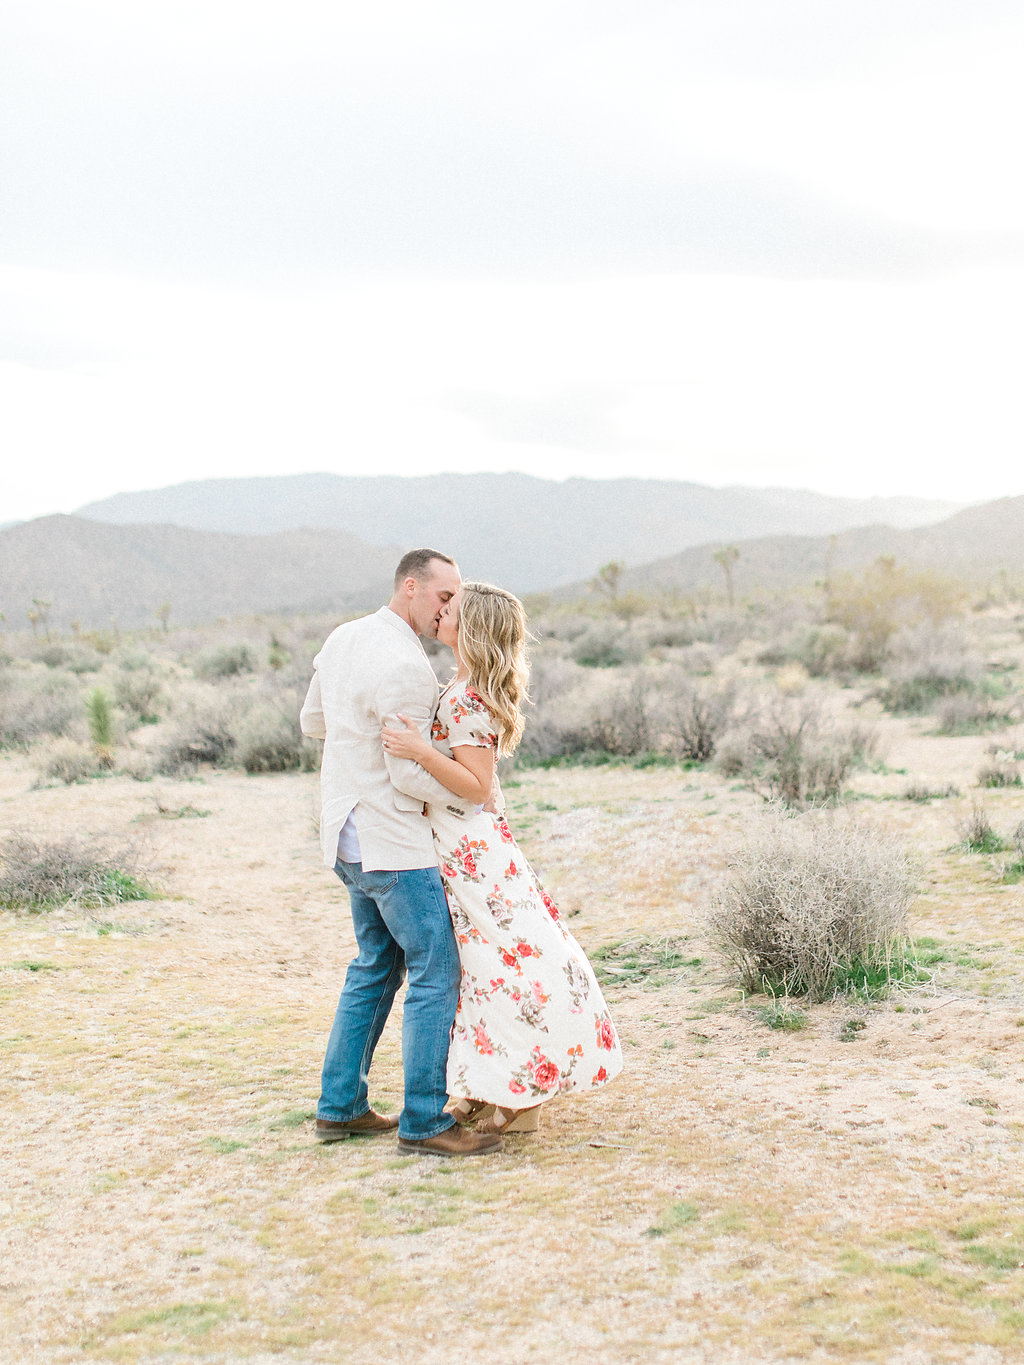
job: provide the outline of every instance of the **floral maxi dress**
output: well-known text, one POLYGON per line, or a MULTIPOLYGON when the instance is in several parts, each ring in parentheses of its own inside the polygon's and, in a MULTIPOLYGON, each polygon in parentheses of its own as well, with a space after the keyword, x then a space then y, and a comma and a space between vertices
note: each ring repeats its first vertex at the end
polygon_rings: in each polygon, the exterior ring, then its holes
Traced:
MULTIPOLYGON (((529 1107, 561 1093, 600 1088, 623 1068, 619 1040, 591 966, 518 847, 505 818, 482 810, 466 820, 433 803, 427 810, 460 954, 462 979, 447 1068, 448 1093, 513 1108, 529 1107)), ((463 682, 455 681, 442 693, 432 733, 433 745, 448 757, 456 746, 498 747, 494 723, 479 695, 463 682)))

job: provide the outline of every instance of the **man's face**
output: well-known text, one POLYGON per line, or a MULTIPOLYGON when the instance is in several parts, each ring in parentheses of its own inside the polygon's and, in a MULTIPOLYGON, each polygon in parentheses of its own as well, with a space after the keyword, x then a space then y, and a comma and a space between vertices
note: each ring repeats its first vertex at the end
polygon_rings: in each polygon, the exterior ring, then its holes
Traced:
POLYGON ((457 567, 438 560, 431 560, 429 567, 429 577, 414 581, 415 585, 409 604, 410 621, 414 630, 422 636, 436 638, 440 614, 443 607, 458 591, 461 580, 457 567))

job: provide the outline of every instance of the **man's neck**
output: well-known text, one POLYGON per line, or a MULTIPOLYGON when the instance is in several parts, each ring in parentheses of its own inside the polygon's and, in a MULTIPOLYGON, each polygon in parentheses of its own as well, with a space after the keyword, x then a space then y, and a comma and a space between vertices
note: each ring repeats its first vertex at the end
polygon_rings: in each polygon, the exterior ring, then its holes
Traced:
POLYGON ((409 616, 407 602, 403 599, 396 596, 388 603, 388 608, 409 626, 417 634, 409 616))

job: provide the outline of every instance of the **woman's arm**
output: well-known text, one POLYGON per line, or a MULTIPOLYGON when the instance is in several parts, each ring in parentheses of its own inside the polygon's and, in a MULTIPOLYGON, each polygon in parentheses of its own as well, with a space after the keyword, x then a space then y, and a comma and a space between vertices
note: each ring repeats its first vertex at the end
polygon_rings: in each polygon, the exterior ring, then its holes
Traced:
POLYGON ((382 729, 382 739, 386 753, 394 757, 410 759, 421 766, 448 790, 460 797, 478 804, 486 803, 490 796, 496 760, 493 749, 475 745, 460 745, 453 748, 453 758, 449 759, 433 747, 407 717, 399 713, 397 717, 403 724, 402 730, 386 726, 382 729))

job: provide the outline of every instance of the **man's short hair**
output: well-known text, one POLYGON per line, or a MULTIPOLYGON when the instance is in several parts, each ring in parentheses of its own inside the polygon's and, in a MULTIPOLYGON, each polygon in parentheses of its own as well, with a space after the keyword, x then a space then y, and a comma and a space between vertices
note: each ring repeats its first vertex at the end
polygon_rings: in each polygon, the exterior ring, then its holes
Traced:
POLYGON ((433 549, 421 548, 409 551, 401 558, 395 572, 394 585, 396 590, 405 579, 411 577, 419 581, 425 581, 433 576, 429 566, 432 560, 437 560, 455 567, 455 560, 447 555, 433 549))

